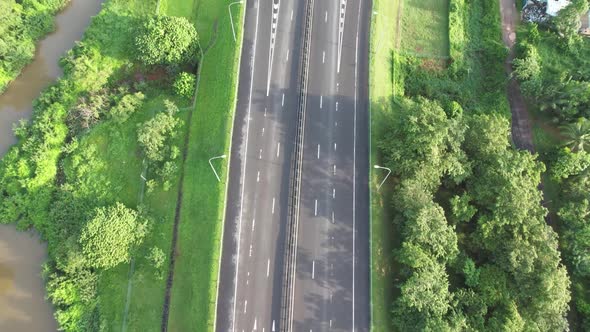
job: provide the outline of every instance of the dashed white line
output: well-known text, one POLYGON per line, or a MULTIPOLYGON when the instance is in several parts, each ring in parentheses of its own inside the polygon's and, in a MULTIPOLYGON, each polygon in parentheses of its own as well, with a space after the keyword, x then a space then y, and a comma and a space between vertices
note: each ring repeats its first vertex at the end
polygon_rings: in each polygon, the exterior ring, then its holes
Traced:
POLYGON ((312 263, 312 279, 315 279, 315 260, 313 260, 312 263))
POLYGON ((315 201, 314 215, 317 216, 318 204, 317 198, 315 201))
POLYGON ((294 15, 293 10, 291 10, 291 15, 290 16, 291 22, 293 19, 293 13, 294 15))
POLYGON ((318 144, 317 151, 317 159, 321 158, 320 157, 320 144, 318 144))
POLYGON ((335 188, 333 188, 333 195, 332 195, 334 199, 335 197, 335 188))
POLYGON ((338 150, 337 149, 337 143, 334 143, 334 151, 338 150))
POLYGON ((262 159, 262 149, 260 149, 259 154, 259 159, 262 159))
POLYGON ((249 253, 249 257, 253 256, 252 255, 253 250, 253 246, 254 245, 250 244, 249 253))
POLYGON ((325 14, 325 22, 327 22, 328 15, 328 11, 326 11, 325 14))
POLYGON ((267 109, 265 106, 264 113, 264 117, 268 116, 267 115, 267 109))
POLYGON ((338 127, 338 122, 336 120, 335 125, 335 127, 338 127))
POLYGON ((262 136, 264 136, 265 130, 265 128, 262 128, 262 136))
MULTIPOLYGON (((270 267, 270 259, 268 259, 267 262, 267 270, 266 274, 267 278, 269 277, 270 267)), ((274 320, 273 323, 274 325, 274 320)), ((274 331, 274 328, 273 329, 274 331)))
POLYGON ((289 49, 287 50, 286 61, 290 60, 289 59, 289 56, 290 50, 289 49))
POLYGON ((275 212, 275 199, 273 196, 272 205, 272 209, 271 213, 274 214, 275 212))
POLYGON ((273 320, 272 325, 272 332, 275 332, 275 320, 273 320))
POLYGON ((322 63, 325 63, 325 51, 323 51, 322 59, 322 63))
POLYGON ((257 182, 261 181, 260 180, 260 171, 258 171, 257 174, 257 182))
POLYGON ((281 105, 284 106, 285 99, 285 95, 283 92, 282 97, 282 101, 281 105))
POLYGON ((338 105, 339 106, 338 102, 336 102, 335 106, 335 110, 337 113, 339 109, 338 105))
POLYGON ((278 142, 277 145, 277 150, 276 157, 278 158, 280 154, 280 142, 278 142))
POLYGON ((332 216, 331 220, 334 225, 335 222, 335 218, 334 211, 332 211, 332 216))
POLYGON ((323 96, 320 96, 320 109, 322 109, 323 105, 323 96))
POLYGON ((335 176, 336 172, 336 166, 334 163, 333 168, 333 173, 335 176))
POLYGON ((248 312, 247 311, 247 302, 248 304, 247 300, 245 300, 244 313, 248 312))
POLYGON ((254 232, 256 220, 254 219, 253 218, 252 227, 252 232, 254 232))

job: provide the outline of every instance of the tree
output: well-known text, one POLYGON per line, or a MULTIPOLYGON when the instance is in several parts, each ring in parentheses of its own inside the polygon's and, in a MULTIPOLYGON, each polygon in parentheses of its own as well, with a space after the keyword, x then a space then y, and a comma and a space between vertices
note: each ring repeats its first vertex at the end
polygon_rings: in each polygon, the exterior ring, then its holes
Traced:
POLYGON ((138 92, 134 94, 129 94, 122 97, 120 101, 113 107, 111 109, 109 113, 111 117, 118 123, 124 123, 143 103, 145 97, 142 92, 138 92))
POLYGON ((559 35, 569 41, 577 37, 581 24, 581 15, 588 11, 588 0, 573 0, 569 5, 559 11, 557 17, 553 18, 553 23, 559 35))
POLYGON ((144 21, 135 40, 138 60, 147 65, 179 65, 190 61, 194 56, 198 36, 195 28, 185 17, 175 17, 169 16, 157 15, 148 18, 144 21))
POLYGON ((138 216, 137 212, 124 206, 122 203, 117 203, 111 206, 96 208, 92 217, 85 226, 82 231, 79 242, 82 247, 82 251, 86 257, 88 266, 99 269, 108 269, 130 260, 133 249, 139 245, 147 234, 147 222, 138 216))
POLYGON ((584 118, 580 118, 576 122, 565 125, 561 127, 562 134, 567 137, 566 145, 572 149, 572 151, 586 151, 590 146, 590 121, 584 118))
POLYGON ((185 72, 181 72, 177 77, 173 85, 174 90, 176 95, 183 97, 188 99, 192 97, 195 92, 196 76, 193 74, 185 72))
POLYGON ((171 150, 169 146, 165 143, 176 133, 176 129, 180 126, 181 121, 174 116, 178 111, 176 105, 171 102, 166 100, 164 103, 165 105, 165 111, 157 113, 154 117, 141 125, 138 130, 138 143, 142 148, 147 158, 153 161, 162 161, 170 154, 171 150))

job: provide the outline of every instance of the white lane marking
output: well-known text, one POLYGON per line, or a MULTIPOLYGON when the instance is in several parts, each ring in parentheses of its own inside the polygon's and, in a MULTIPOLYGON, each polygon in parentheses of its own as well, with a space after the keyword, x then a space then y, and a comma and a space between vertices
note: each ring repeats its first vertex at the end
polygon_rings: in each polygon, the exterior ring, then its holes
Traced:
POLYGON ((287 51, 286 60, 288 63, 289 57, 290 50, 288 49, 287 51))
POLYGON ((338 122, 336 120, 335 125, 335 127, 338 127, 338 122))
POLYGON ((328 15, 328 11, 326 11, 325 14, 325 22, 327 22, 328 15))
POLYGON ((273 0, 271 29, 270 40, 269 59, 267 81, 267 96, 269 96, 270 86, 272 71, 274 55, 275 46, 277 30, 279 17, 280 4, 280 0, 273 0))
POLYGON ((255 317, 255 320, 253 330, 256 330, 257 328, 257 320, 255 317))
POLYGON ((250 244, 249 253, 249 257, 253 256, 252 255, 253 250, 253 246, 254 245, 250 244))
MULTIPOLYGON (((241 230, 243 216, 245 181, 242 180, 241 199, 240 200, 240 216, 239 216, 237 253, 236 268, 234 279, 234 299, 232 325, 232 331, 235 331, 236 319, 236 313, 238 298, 237 296, 239 268, 240 254, 241 230)), ((258 33, 259 19, 259 12, 260 6, 258 3, 256 14, 256 22, 254 35, 253 48, 254 51, 251 58, 252 65, 249 97, 249 102, 247 114, 247 118, 249 119, 251 114, 252 99, 254 74, 256 59, 256 50, 258 33)), ((247 121, 245 152, 247 156, 249 133, 250 121, 247 121)), ((242 179, 246 178, 247 158, 245 158, 242 174, 242 179)), ((247 299, 246 301, 246 305, 244 309, 244 313, 246 312, 247 304, 247 299)))
POLYGON ((334 199, 335 197, 335 188, 333 188, 333 195, 332 195, 334 199))
POLYGON ((272 205, 272 214, 274 214, 275 210, 275 199, 273 196, 272 205))
POLYGON ((320 109, 324 108, 323 107, 323 96, 320 96, 320 109))
POLYGON ((320 144, 318 144, 317 151, 317 159, 321 158, 320 157, 320 144))
POLYGON ((247 311, 247 302, 248 304, 247 300, 245 300, 244 313, 248 312, 247 311))
POLYGON ((267 271, 266 275, 268 279, 269 276, 270 268, 270 259, 268 259, 267 262, 267 271))
POLYGON ((259 154, 259 159, 262 159, 262 149, 260 149, 259 154))
POLYGON ((330 319, 329 322, 329 326, 331 329, 332 325, 332 319, 330 319))
POLYGON ((318 204, 317 198, 315 201, 314 214, 316 216, 317 216, 318 204))
POLYGON ((253 218, 252 228, 252 232, 254 232, 256 220, 254 219, 253 218))
POLYGON ((313 260, 312 263, 312 279, 315 279, 315 260, 313 260))
MULTIPOLYGON (((343 38, 345 19, 346 13, 346 0, 340 0, 340 7, 339 26, 338 47, 338 58, 337 71, 339 74, 340 70, 342 52, 342 48, 343 38)), ((358 34, 358 29, 357 31, 357 36, 358 34)))
POLYGON ((338 150, 337 149, 337 143, 334 143, 334 151, 338 150))
POLYGON ((338 112, 339 108, 339 104, 340 103, 336 102, 335 107, 336 112, 338 112))
POLYGON ((257 182, 261 181, 260 180, 260 171, 258 171, 257 174, 257 182))
POLYGON ((333 173, 335 176, 336 172, 336 166, 334 163, 333 168, 333 173))
POLYGON ((325 51, 323 51, 322 59, 322 63, 325 63, 325 51))
POLYGON ((267 109, 265 106, 264 113, 264 117, 268 116, 267 115, 267 109))
POLYGON ((282 97, 282 101, 281 105, 284 106, 285 99, 285 95, 283 92, 282 97))
POLYGON ((273 320, 272 325, 272 332, 275 332, 275 320, 273 320))
POLYGON ((332 216, 331 220, 334 225, 335 221, 334 211, 332 211, 332 216))
POLYGON ((360 17, 362 0, 360 0, 357 19, 357 24, 355 56, 355 78, 354 101, 354 110, 353 149, 353 213, 352 217, 353 221, 353 225, 352 229, 353 235, 353 253, 352 290, 352 328, 354 332, 356 327, 355 322, 355 282, 356 238, 356 142, 357 120, 357 110, 358 78, 358 66, 359 44, 360 17))
POLYGON ((293 14, 294 14, 292 9, 291 11, 290 19, 292 22, 293 18, 293 14))
POLYGON ((276 157, 278 158, 280 154, 280 142, 278 142, 277 145, 277 150, 276 157))
POLYGON ((265 128, 262 128, 262 136, 264 136, 265 128))
POLYGON ((332 304, 333 300, 333 294, 330 290, 330 301, 332 304))

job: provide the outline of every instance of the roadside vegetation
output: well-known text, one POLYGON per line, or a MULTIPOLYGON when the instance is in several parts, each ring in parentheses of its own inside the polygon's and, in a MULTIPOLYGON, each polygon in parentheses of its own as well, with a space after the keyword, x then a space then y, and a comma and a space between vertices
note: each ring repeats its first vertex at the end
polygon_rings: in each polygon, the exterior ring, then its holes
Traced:
POLYGON ((33 59, 37 41, 54 29, 54 15, 66 6, 70 0, 29 0, 25 1, 9 0, 1 0, 0 6, 0 93, 4 91, 10 82, 18 76, 23 68, 33 59))
MULTIPOLYGON (((382 17, 378 13, 374 18, 372 49, 371 96, 373 163, 392 168, 392 176, 378 193, 373 189, 372 242, 373 331, 434 330, 520 331, 524 330, 559 331, 567 329, 568 304, 570 300, 570 279, 560 257, 557 233, 546 222, 547 211, 542 204, 543 195, 538 187, 546 167, 536 156, 513 148, 510 139, 510 114, 506 94, 506 79, 503 66, 507 53, 501 42, 500 12, 497 1, 449 0, 448 17, 449 59, 412 55, 397 48, 404 40, 382 43, 377 38, 395 38, 401 34, 380 21, 392 16, 404 17, 404 11, 413 9, 391 0, 380 0, 375 2, 379 13, 384 7, 397 8, 398 12, 382 17), (384 73, 376 66, 386 64, 386 58, 392 71, 384 73), (393 45, 388 50, 376 45, 393 45)), ((372 171, 372 186, 383 180, 384 173, 372 171)), ((422 35, 428 35, 429 26, 424 24, 422 35)))
MULTIPOLYGON (((170 330, 211 330, 213 319, 217 273, 225 184, 217 182, 201 164, 206 165, 211 153, 225 153, 228 149, 233 112, 239 43, 233 42, 226 3, 175 0, 149 1, 107 0, 79 43, 61 61, 65 74, 35 101, 32 120, 14 127, 19 143, 11 148, 0 163, 0 222, 15 223, 22 229, 35 228, 48 243, 49 259, 44 268, 49 299, 55 304, 57 324, 65 331, 159 331, 163 324, 170 324, 170 330), (177 248, 173 247, 174 227, 179 227, 177 248), (162 322, 163 312, 169 310, 170 322, 162 322), (168 286, 166 280, 174 270, 174 284, 168 286), (170 308, 164 305, 170 289, 172 293, 170 308), (199 79, 201 86, 195 104, 195 91, 199 79)), ((239 25, 241 13, 236 10, 234 20, 239 25)))
POLYGON ((588 176, 590 169, 590 71, 590 38, 579 36, 578 31, 581 15, 588 12, 589 4, 586 0, 577 0, 559 12, 558 16, 546 24, 538 25, 534 23, 522 24, 518 34, 518 57, 514 63, 515 74, 521 83, 522 90, 530 106, 531 114, 535 121, 535 143, 542 159, 548 168, 544 181, 552 222, 559 234, 560 248, 572 282, 572 295, 570 321, 571 330, 590 331, 590 223, 588 217, 590 184, 588 176))

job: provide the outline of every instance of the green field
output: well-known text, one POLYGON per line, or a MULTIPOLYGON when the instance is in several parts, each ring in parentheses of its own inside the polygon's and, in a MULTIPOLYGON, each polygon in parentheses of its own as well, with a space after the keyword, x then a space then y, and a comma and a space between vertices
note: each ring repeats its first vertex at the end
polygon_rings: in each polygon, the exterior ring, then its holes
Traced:
POLYGON ((449 24, 448 20, 449 4, 449 0, 398 0, 402 2, 399 16, 390 21, 397 23, 397 19, 401 18, 400 24, 399 39, 396 46, 401 52, 409 54, 414 54, 418 56, 438 58, 439 57, 447 57, 449 54, 449 39, 448 30, 449 24))
MULTIPOLYGON (((373 5, 373 11, 377 12, 372 21, 370 63, 370 75, 371 135, 371 165, 380 163, 377 146, 378 139, 381 137, 383 118, 393 111, 391 100, 395 92, 402 93, 403 87, 394 87, 394 75, 392 70, 381 70, 381 68, 392 68, 391 50, 395 48, 395 40, 397 25, 395 24, 399 6, 401 0, 374 0, 373 5)), ((391 235, 394 231, 387 212, 391 198, 385 190, 388 186, 383 187, 385 192, 377 192, 375 189, 382 180, 384 175, 382 171, 377 172, 371 167, 371 306, 371 330, 377 332, 385 332, 392 331, 390 309, 393 302, 394 283, 391 268, 393 264, 391 235)))

